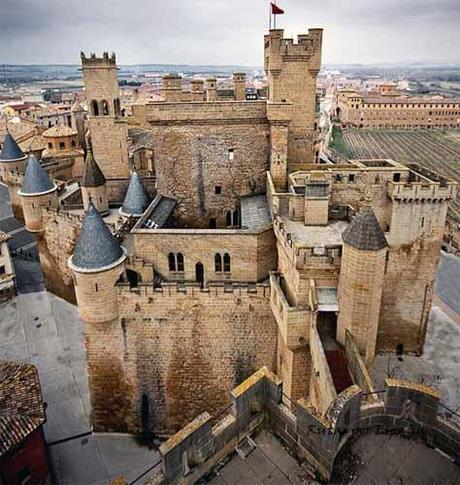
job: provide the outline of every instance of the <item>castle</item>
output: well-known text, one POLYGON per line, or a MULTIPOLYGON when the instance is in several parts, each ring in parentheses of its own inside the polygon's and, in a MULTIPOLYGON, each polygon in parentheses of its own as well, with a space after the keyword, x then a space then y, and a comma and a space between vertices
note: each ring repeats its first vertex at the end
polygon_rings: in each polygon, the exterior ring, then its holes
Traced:
POLYGON ((322 416, 339 394, 354 381, 345 349, 348 340, 356 343, 361 375, 371 375, 374 356, 381 351, 422 354, 448 202, 456 195, 457 184, 415 166, 406 167, 392 160, 355 160, 344 163, 318 163, 320 146, 315 85, 321 62, 322 29, 311 29, 294 40, 283 37, 283 30, 274 29, 265 36, 264 63, 268 81, 267 100, 245 100, 245 75, 234 74, 234 99, 220 98, 216 79, 194 80, 186 92, 178 75, 163 76, 163 100, 133 106, 131 116, 126 116, 120 102, 115 55, 80 55, 89 110, 90 139, 79 185, 45 170, 33 154, 28 158, 18 149, 0 154, 1 178, 9 184, 14 210, 23 215, 27 228, 37 235, 42 266, 49 290, 77 303, 84 327, 94 430, 146 432, 167 436, 204 411, 216 416, 230 405, 228 391, 263 366, 282 378, 284 395, 293 403, 302 397, 322 416))

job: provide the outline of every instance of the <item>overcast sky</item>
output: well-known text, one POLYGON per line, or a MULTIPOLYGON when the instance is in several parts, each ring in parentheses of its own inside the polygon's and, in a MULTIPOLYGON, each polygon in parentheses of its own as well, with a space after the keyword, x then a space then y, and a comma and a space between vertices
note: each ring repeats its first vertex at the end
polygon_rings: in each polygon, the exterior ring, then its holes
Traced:
MULTIPOLYGON (((262 65, 263 38, 268 22, 268 1, 264 0, 0 0, 0 63, 79 63, 79 50, 111 50, 116 51, 119 63, 165 63, 262 65)), ((460 62, 460 0, 278 0, 278 5, 285 9, 285 15, 278 16, 278 27, 284 27, 288 36, 307 31, 308 27, 324 27, 323 62, 331 63, 424 62, 460 62)))

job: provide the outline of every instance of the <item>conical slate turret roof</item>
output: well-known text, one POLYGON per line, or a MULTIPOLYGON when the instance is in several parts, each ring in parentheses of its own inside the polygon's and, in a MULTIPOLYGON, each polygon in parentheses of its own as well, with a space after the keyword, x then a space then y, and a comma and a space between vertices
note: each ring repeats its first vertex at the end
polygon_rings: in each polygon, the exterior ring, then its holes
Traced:
POLYGON ((73 255, 70 260, 71 264, 79 269, 90 270, 98 270, 109 267, 120 260, 124 254, 123 250, 103 220, 101 216, 90 200, 83 222, 81 230, 76 242, 73 255))
POLYGON ((24 153, 9 132, 7 131, 4 141, 1 153, 0 154, 0 161, 12 161, 21 159, 25 157, 24 153))
POLYGON ((373 211, 371 205, 366 205, 354 218, 342 234, 342 238, 344 243, 361 250, 377 251, 387 247, 387 242, 385 236, 373 211))
POLYGON ((120 211, 122 214, 127 215, 141 216, 150 203, 151 200, 144 186, 140 177, 137 172, 133 172, 124 200, 123 205, 120 211))
POLYGON ((106 183, 106 179, 99 166, 95 160, 93 154, 91 145, 88 145, 88 149, 86 157, 84 169, 81 184, 81 186, 86 187, 98 187, 103 185, 106 183))
POLYGON ((57 187, 53 182, 48 174, 42 167, 34 155, 31 154, 28 160, 22 185, 19 193, 22 195, 32 195, 49 192, 53 190, 57 187))

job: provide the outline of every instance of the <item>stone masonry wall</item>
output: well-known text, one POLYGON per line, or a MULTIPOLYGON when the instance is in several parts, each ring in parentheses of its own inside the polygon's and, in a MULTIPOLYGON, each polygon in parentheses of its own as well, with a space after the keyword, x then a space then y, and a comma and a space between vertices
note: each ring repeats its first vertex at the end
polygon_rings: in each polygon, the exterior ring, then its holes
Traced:
POLYGON ((217 219, 217 227, 225 227, 225 215, 227 211, 237 209, 239 205, 239 198, 244 195, 265 191, 265 175, 269 162, 269 127, 266 115, 265 104, 257 102, 214 102, 212 103, 191 103, 157 104, 147 105, 147 114, 140 108, 134 111, 134 115, 152 131, 154 157, 158 191, 164 195, 178 199, 177 217, 180 225, 186 227, 205 228, 210 226, 210 218, 217 219))
MULTIPOLYGON (((138 290, 120 289, 119 299, 120 319, 109 332, 121 336, 123 342, 113 341, 119 355, 123 355, 124 386, 130 389, 130 408, 127 412, 127 427, 132 431, 146 428, 159 434, 170 434, 202 412, 206 411, 215 416, 229 404, 228 391, 264 364, 272 370, 276 364, 277 327, 269 306, 269 286, 258 286, 256 290, 236 289, 230 292, 220 288, 211 288, 207 291, 188 287, 186 292, 179 291, 174 287, 154 291, 151 286, 141 286, 138 290)), ((86 339, 96 339, 96 328, 90 327, 86 339)), ((96 358, 105 359, 104 354, 113 350, 107 348, 96 358)), ((110 392, 110 387, 99 380, 106 392, 110 392)), ((107 342, 112 341, 112 335, 107 334, 107 342)))

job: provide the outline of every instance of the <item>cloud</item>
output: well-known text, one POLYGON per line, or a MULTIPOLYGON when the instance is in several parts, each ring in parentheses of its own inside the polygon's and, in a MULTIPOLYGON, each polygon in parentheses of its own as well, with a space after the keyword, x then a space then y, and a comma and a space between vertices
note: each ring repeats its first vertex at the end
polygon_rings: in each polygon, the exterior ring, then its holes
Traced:
MULTIPOLYGON (((53 0, 1 0, 0 29, 0 63, 77 63, 79 50, 115 50, 121 63, 151 63, 230 64, 262 65, 263 38, 268 22, 268 2, 264 0, 87 0, 72 1, 53 0)), ((279 19, 279 24, 286 27, 286 34, 297 34, 315 26, 325 27, 324 60, 328 62, 387 62, 435 60, 450 60, 460 62, 459 45, 460 4, 458 0, 353 0, 278 0, 287 13, 279 19)))

